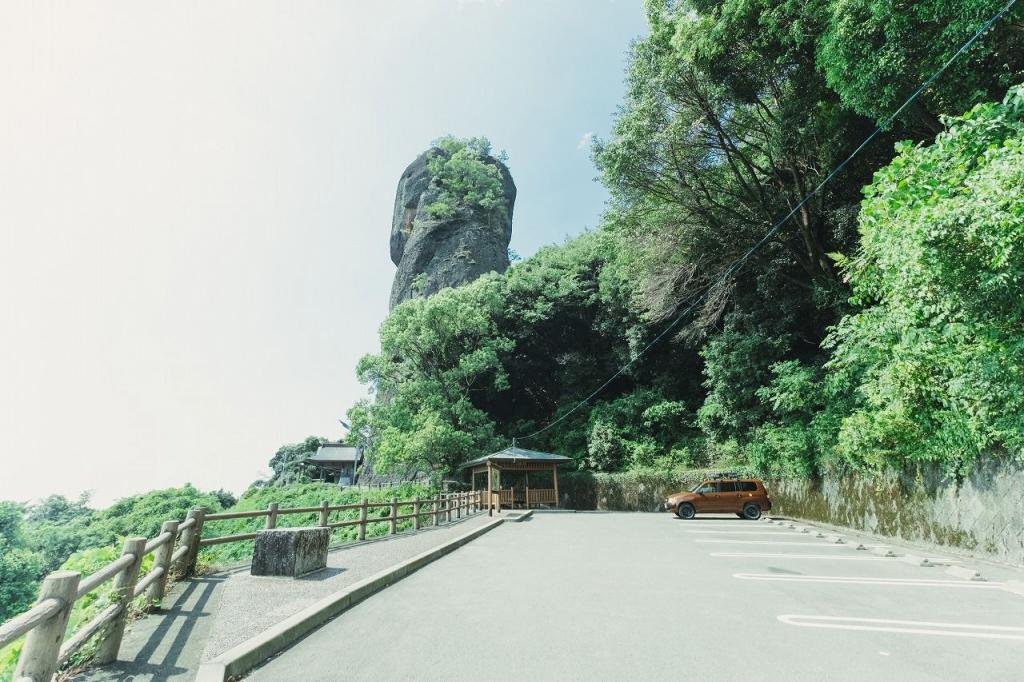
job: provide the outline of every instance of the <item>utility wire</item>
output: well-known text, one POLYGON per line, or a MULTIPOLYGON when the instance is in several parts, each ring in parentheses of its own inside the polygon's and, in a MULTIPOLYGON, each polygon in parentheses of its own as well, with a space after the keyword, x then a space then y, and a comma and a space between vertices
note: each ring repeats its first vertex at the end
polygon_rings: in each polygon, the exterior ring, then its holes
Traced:
POLYGON ((687 307, 659 334, 603 383, 566 413, 543 427, 524 436, 514 437, 513 442, 534 437, 554 427, 585 405, 631 366, 681 322, 712 290, 720 285, 736 272, 813 197, 838 174, 869 144, 882 132, 988 30, 1011 9, 1017 0, 1010 0, 994 15, 934 73, 916 89, 902 105, 879 124, 873 132, 865 138, 851 154, 834 168, 816 187, 807 194, 753 246, 725 269, 718 279, 704 289, 703 293, 687 307))

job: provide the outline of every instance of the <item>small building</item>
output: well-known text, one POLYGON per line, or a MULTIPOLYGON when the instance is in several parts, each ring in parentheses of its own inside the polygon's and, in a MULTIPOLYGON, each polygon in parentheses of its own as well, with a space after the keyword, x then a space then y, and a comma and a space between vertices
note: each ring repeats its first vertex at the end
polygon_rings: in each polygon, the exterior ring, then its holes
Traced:
POLYGON ((572 462, 571 458, 556 454, 512 447, 461 464, 460 470, 469 470, 472 490, 491 490, 501 507, 515 507, 548 506, 557 507, 559 498, 558 485, 558 467, 572 462))
POLYGON ((362 453, 359 448, 345 445, 340 443, 326 443, 321 445, 313 456, 306 458, 303 462, 317 468, 317 479, 326 482, 335 483, 339 486, 355 485, 358 478, 358 468, 362 461, 362 453))

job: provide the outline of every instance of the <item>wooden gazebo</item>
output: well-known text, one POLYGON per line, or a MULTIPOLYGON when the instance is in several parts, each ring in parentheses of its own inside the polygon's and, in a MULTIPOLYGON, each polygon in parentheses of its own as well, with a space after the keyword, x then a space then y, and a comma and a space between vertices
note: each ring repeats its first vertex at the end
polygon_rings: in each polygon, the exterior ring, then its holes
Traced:
POLYGON ((510 508, 519 507, 526 508, 542 505, 558 507, 558 466, 572 462, 571 458, 556 454, 525 449, 513 446, 500 451, 471 460, 461 465, 460 470, 470 470, 472 490, 478 490, 478 479, 486 475, 486 487, 481 486, 482 490, 492 491, 487 503, 489 509, 494 505, 510 508), (545 481, 539 486, 531 486, 529 480, 529 472, 549 472, 551 476, 550 485, 545 481), (522 473, 524 477, 520 485, 509 484, 506 488, 501 478, 503 473, 522 473))

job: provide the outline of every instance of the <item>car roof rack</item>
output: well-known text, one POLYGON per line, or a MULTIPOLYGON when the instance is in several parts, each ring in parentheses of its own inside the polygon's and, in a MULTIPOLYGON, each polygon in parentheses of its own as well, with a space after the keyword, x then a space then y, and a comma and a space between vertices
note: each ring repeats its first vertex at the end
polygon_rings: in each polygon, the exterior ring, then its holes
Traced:
POLYGON ((731 479, 740 478, 744 477, 740 473, 736 472, 718 472, 710 476, 710 479, 714 480, 725 479, 731 479))

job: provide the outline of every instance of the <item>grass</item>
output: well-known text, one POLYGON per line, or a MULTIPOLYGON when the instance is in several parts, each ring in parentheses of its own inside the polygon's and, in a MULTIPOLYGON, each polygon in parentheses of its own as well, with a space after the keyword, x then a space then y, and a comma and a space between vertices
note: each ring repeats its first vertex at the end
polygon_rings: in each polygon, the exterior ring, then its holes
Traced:
MULTIPOLYGON (((389 503, 393 497, 402 500, 433 497, 434 491, 424 485, 408 483, 392 488, 376 490, 339 489, 332 484, 309 483, 251 490, 226 512, 265 510, 271 502, 278 502, 279 509, 317 507, 325 500, 331 505, 359 504, 364 497, 371 503, 389 503)), ((206 573, 251 559, 255 541, 249 540, 208 547, 200 552, 198 570, 206 573)), ((94 618, 111 603, 113 581, 109 581, 98 589, 78 600, 73 608, 66 633, 66 638, 94 618)), ((119 545, 79 551, 64 564, 63 569, 79 571, 84 578, 117 559, 120 553, 119 545)), ((203 531, 204 539, 253 532, 265 528, 266 518, 260 517, 207 522, 203 531)), ((11 682, 24 639, 0 649, 0 682, 11 682)), ((378 520, 367 525, 366 537, 370 539, 390 533, 390 507, 369 508, 368 520, 378 520)), ((277 527, 295 527, 319 524, 319 512, 300 514, 279 514, 277 527)), ((96 637, 68 661, 66 668, 77 668, 88 662, 95 652, 96 637)), ((357 527, 332 529, 331 544, 356 541, 357 527)), ((148 603, 144 595, 132 601, 128 616, 131 621, 142 616, 153 604, 148 603)), ((360 509, 331 512, 328 523, 359 519, 360 509)), ((413 529, 413 519, 398 520, 397 529, 401 532, 413 529)), ((150 571, 153 559, 151 554, 144 560, 140 575, 150 571)), ((398 506, 398 515, 413 513, 412 503, 398 506)), ((425 526, 431 522, 429 513, 423 513, 420 522, 425 526)))

